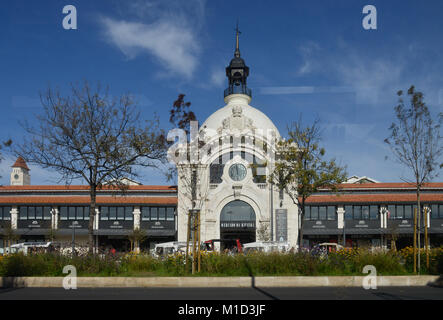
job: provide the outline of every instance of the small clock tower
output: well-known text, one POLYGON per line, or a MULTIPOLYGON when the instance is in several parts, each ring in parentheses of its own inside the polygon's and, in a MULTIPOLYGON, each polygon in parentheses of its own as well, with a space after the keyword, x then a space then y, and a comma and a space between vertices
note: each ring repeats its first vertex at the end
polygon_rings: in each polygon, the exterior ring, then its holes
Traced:
POLYGON ((30 176, 29 172, 30 170, 27 165, 25 161, 22 157, 18 157, 16 161, 12 167, 13 168, 11 173, 10 184, 12 186, 19 186, 30 185, 30 176))

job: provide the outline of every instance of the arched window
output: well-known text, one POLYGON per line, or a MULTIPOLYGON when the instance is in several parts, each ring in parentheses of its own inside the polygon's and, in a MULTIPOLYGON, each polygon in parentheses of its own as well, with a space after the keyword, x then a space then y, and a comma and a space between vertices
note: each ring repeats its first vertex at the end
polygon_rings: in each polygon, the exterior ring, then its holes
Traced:
POLYGON ((250 205, 244 201, 239 200, 235 200, 225 205, 221 212, 220 221, 223 222, 229 222, 236 221, 240 222, 247 221, 251 221, 255 222, 256 217, 254 209, 250 205))

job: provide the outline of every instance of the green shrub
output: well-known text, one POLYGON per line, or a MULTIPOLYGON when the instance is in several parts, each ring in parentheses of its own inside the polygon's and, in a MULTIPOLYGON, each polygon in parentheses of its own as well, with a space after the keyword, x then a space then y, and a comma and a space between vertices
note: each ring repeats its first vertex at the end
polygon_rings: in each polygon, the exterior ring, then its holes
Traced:
MULTIPOLYGON (((198 276, 290 276, 349 275, 362 275, 364 265, 375 265, 378 275, 399 275, 408 273, 408 268, 403 257, 399 254, 393 252, 381 253, 374 253, 362 250, 348 250, 342 252, 330 253, 324 257, 313 255, 309 253, 250 253, 246 255, 230 255, 214 253, 203 253, 201 259, 201 271, 198 276)), ((54 254, 42 254, 25 256, 21 254, 15 254, 0 258, 0 276, 64 276, 62 271, 64 266, 69 265, 76 266, 78 276, 183 276, 191 274, 191 258, 185 265, 185 257, 181 255, 170 256, 158 259, 148 255, 110 256, 101 257, 92 255, 71 257, 54 254)), ((432 266, 442 274, 443 265, 443 253, 433 258, 432 266)))

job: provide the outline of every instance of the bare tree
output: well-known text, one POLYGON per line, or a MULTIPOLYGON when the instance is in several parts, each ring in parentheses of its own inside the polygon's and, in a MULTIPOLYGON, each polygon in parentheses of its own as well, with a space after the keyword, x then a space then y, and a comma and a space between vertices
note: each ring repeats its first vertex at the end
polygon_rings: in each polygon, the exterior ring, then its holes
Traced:
POLYGON ((128 187, 124 183, 123 178, 134 178, 138 176, 134 166, 149 167, 155 167, 162 161, 166 160, 166 141, 164 133, 159 127, 158 119, 150 120, 143 124, 140 120, 140 115, 130 95, 125 94, 117 98, 111 98, 107 89, 102 91, 99 84, 94 91, 86 81, 82 87, 71 85, 71 95, 64 96, 57 90, 48 89, 45 93, 40 95, 44 113, 36 116, 37 125, 33 126, 25 122, 23 126, 28 135, 25 139, 15 150, 16 154, 21 156, 27 161, 45 168, 53 169, 61 175, 60 181, 70 184, 77 179, 83 180, 89 186, 90 206, 89 235, 89 248, 92 252, 94 244, 93 229, 95 219, 97 190, 105 188, 116 191, 123 191, 128 187))
POLYGON ((147 235, 146 231, 138 228, 136 229, 135 229, 128 235, 128 239, 130 242, 131 249, 130 247, 131 252, 133 252, 137 246, 139 248, 141 243, 147 238, 147 235))
POLYGON ((257 229, 257 239, 260 241, 269 241, 271 240, 270 233, 269 224, 264 222, 260 222, 260 224, 258 228, 257 229))
POLYGON ((303 244, 303 231, 305 208, 307 199, 321 188, 327 188, 334 192, 339 192, 339 185, 346 180, 346 172, 345 168, 337 165, 334 159, 328 161, 323 159, 325 155, 325 149, 319 146, 321 138, 320 128, 317 120, 311 125, 305 126, 300 118, 297 122, 293 123, 288 129, 288 139, 282 139, 277 144, 277 150, 275 166, 269 177, 269 181, 276 186, 279 190, 283 190, 299 208, 300 217, 299 236, 298 242, 300 251, 303 244))
MULTIPOLYGON (((177 151, 181 156, 171 155, 176 165, 170 171, 169 178, 174 177, 178 178, 178 190, 179 204, 182 210, 188 214, 186 261, 189 249, 189 239, 198 232, 195 240, 200 238, 199 232, 200 228, 199 224, 201 219, 195 215, 202 215, 201 211, 205 204, 209 187, 206 185, 208 180, 206 167, 201 160, 204 144, 204 130, 198 127, 197 119, 193 111, 190 108, 192 103, 184 101, 185 94, 180 94, 170 110, 170 122, 178 129, 182 131, 181 140, 177 151)), ((192 272, 195 273, 196 256, 193 254, 192 268, 192 272)), ((195 245, 191 248, 195 251, 195 245)))
MULTIPOLYGON (((9 139, 8 140, 2 143, 0 143, 0 152, 4 147, 8 148, 12 145, 12 141, 13 140, 9 139)), ((0 161, 3 160, 3 157, 1 153, 0 154, 0 161)))
MULTIPOLYGON (((410 100, 410 105, 406 106, 403 99, 404 95, 404 91, 398 91, 399 103, 395 108, 396 121, 390 127, 390 136, 384 140, 391 148, 395 160, 410 170, 413 178, 402 178, 402 180, 415 186, 417 198, 418 226, 420 225, 421 207, 420 195, 421 189, 425 183, 431 181, 437 174, 436 170, 439 165, 439 159, 442 155, 443 149, 441 131, 441 125, 443 122, 443 115, 441 112, 434 120, 424 102, 422 92, 416 91, 414 85, 407 90, 407 95, 410 100)), ((418 267, 420 271, 420 254, 418 267)), ((414 225, 415 230, 418 227, 414 225)))

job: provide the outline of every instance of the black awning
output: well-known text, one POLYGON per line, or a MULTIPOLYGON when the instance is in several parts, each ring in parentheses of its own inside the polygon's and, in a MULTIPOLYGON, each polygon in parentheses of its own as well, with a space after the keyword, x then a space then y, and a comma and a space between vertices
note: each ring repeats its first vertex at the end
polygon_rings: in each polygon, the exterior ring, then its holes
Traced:
MULTIPOLYGON (((357 234, 366 235, 374 234, 379 235, 387 233, 384 230, 380 229, 361 228, 346 228, 345 230, 345 234, 348 235, 359 235, 357 234)), ((343 234, 343 230, 342 228, 341 234, 343 234)))
MULTIPOLYGON (((73 233, 73 232, 72 228, 68 229, 59 229, 55 230, 55 235, 72 235, 73 233)), ((88 235, 88 229, 77 229, 76 227, 75 231, 75 235, 88 235)))
POLYGON ((98 230, 94 230, 94 235, 128 235, 134 230, 116 229, 102 229, 98 230))
POLYGON ((323 229, 313 229, 303 230, 303 234, 306 235, 337 235, 342 234, 342 231, 338 229, 325 229, 321 228, 323 229))
POLYGON ((51 229, 46 229, 36 228, 34 229, 18 229, 14 230, 14 233, 18 235, 49 235, 51 231, 51 229))
POLYGON ((150 237, 156 237, 175 236, 176 233, 174 229, 164 229, 160 230, 147 230, 147 236, 150 237))

